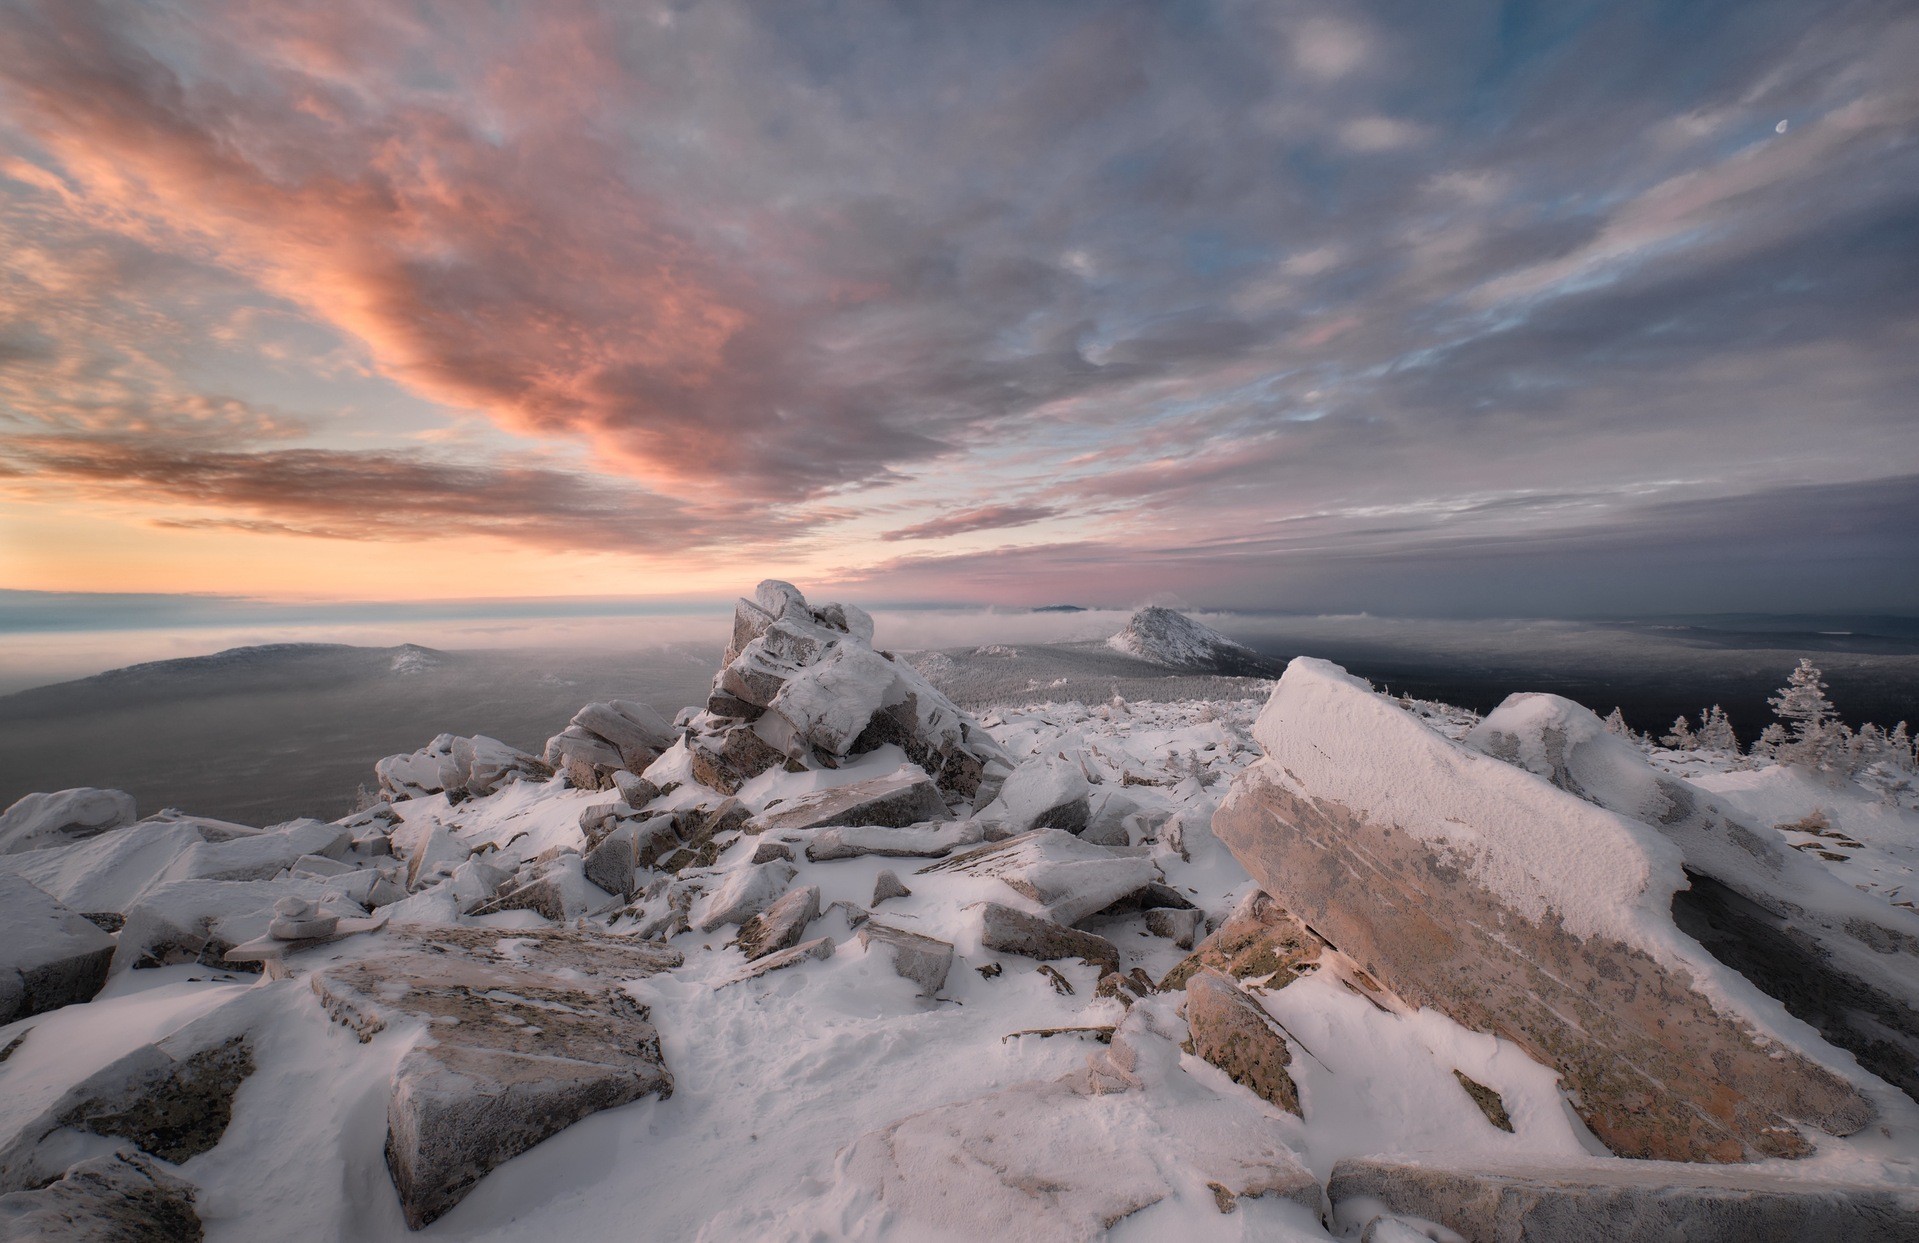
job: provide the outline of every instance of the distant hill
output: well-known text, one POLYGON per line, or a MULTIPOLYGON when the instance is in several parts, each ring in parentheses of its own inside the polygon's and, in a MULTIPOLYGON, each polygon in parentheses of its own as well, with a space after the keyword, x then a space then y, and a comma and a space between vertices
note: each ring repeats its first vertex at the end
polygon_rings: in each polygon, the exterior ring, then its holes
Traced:
POLYGON ((27 793, 87 785, 124 789, 133 794, 142 814, 171 805, 259 826, 300 815, 338 816, 348 810, 359 784, 372 782, 372 765, 385 755, 418 749, 439 733, 486 734, 535 752, 587 701, 617 697, 645 701, 669 715, 683 705, 703 702, 718 652, 695 643, 623 653, 514 651, 448 652, 411 644, 380 648, 329 644, 274 644, 130 666, 86 678, 0 697, 0 808, 27 793))
POLYGON ((1107 646, 1120 653, 1167 668, 1229 676, 1276 677, 1281 668, 1245 646, 1174 610, 1152 606, 1135 613, 1124 629, 1107 640, 1107 646))

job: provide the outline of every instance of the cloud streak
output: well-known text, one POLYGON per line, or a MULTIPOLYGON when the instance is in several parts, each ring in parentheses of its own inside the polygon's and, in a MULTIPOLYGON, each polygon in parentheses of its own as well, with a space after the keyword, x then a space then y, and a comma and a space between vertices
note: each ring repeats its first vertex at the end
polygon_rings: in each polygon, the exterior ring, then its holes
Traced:
MULTIPOLYGON (((1240 592, 1242 567, 1209 561, 1205 582, 1152 552, 1262 539, 1289 522, 1326 550, 1368 554, 1523 521, 1474 509, 1487 496, 1581 497, 1522 520, 1568 533, 1665 503, 1715 502, 1919 470, 1909 399, 1919 379, 1919 88, 1919 17, 1879 3, 1745 2, 1420 10, 1362 4, 1066 4, 953 11, 864 0, 836 6, 382 3, 185 5, 114 0, 6 0, 0 35, 0 349, 0 476, 39 505, 64 483, 189 536, 208 529, 398 542, 480 531, 536 549, 643 545, 642 527, 710 563, 714 549, 896 566, 903 541, 940 555, 1002 530, 1097 557, 1131 594, 1240 592)), ((995 568, 1029 594, 1051 591, 1037 564, 1008 555, 995 568)))

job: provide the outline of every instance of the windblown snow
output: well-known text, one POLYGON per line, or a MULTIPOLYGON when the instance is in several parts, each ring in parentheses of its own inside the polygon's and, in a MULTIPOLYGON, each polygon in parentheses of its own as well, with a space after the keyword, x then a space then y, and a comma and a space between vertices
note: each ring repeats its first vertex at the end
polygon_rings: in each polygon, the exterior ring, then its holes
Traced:
MULTIPOLYGON (((1555 1071, 1508 1040, 1399 1001, 1336 948, 1287 927, 1210 826, 1215 810, 1254 765, 1278 763, 1307 792, 1386 805, 1526 915, 1630 942, 1673 968, 1726 981, 1723 1004, 1749 1008, 1871 1100, 1874 1124, 1849 1138, 1808 1131, 1810 1155, 1743 1167, 1783 1188, 1836 1185, 1919 1214, 1919 1106, 1713 960, 1667 913, 1692 858, 1644 806, 1654 773, 1683 776, 1806 877, 1817 910, 1871 917, 1907 936, 1919 810, 1803 782, 1781 768, 1712 768, 1696 755, 1614 753, 1581 794, 1555 786, 1549 757, 1479 745, 1491 729, 1534 729, 1541 704, 1488 717, 1385 697, 1333 666, 1305 660, 1241 698, 1003 702, 965 714, 906 662, 872 645, 857 616, 775 583, 741 605, 727 662, 706 705, 588 705, 540 758, 490 740, 444 736, 382 764, 384 798, 350 817, 253 828, 168 812, 138 820, 118 799, 75 792, 7 813, 0 881, 37 895, 0 920, 0 1239, 143 1188, 141 1204, 188 1203, 208 1240, 335 1239, 444 1239, 1285 1239, 1462 1237, 1375 1198, 1342 1197, 1337 1171, 1358 1157, 1453 1169, 1542 1169, 1603 1180, 1621 1166, 1579 1121, 1555 1071), (1256 1075, 1197 1053, 1184 979, 1216 970, 1296 1089, 1297 1112, 1247 1086, 1256 1075), (460 1147, 511 1139, 456 1186, 421 1190, 435 1153, 396 1154, 397 1134, 460 1147), (192 1117, 161 1140, 129 1123, 146 1101, 192 1117), (1817 832, 1859 843, 1836 862, 1799 848, 1817 832), (402 962, 441 963, 465 993, 423 975, 380 975, 402 962), (472 1066, 518 1066, 503 1095, 472 1066), (1365 756, 1358 767, 1315 758, 1321 748, 1365 756)), ((1146 609, 1108 646, 1170 669, 1245 673, 1257 655, 1176 612, 1146 609)), ((424 667, 435 654, 408 648, 394 671, 424 667)))

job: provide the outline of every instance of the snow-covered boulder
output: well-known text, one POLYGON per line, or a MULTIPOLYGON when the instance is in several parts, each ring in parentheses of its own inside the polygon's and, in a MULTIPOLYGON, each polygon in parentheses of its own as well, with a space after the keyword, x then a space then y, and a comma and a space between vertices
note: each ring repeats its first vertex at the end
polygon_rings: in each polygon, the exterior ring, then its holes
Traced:
MULTIPOLYGON (((410 1226, 421 1229, 453 1207, 492 1169, 586 1116, 651 1094, 670 1095, 672 1088, 649 1012, 616 986, 679 964, 676 952, 577 931, 410 927, 391 931, 351 962, 324 966, 311 978, 329 1016, 366 1038, 398 1022, 427 1023, 433 1035, 403 1055, 393 1072, 387 1110, 386 1163, 410 1226)), ((299 971, 297 960, 280 969, 299 971)))
POLYGON ((953 958, 953 947, 951 943, 869 919, 860 925, 858 935, 861 945, 867 952, 880 954, 890 961, 895 974, 920 986, 921 997, 935 997, 945 983, 953 958))
POLYGON ((114 953, 114 938, 20 877, 0 874, 0 1024, 92 998, 104 986, 114 953))
POLYGON ((641 773, 678 740, 678 732, 671 722, 646 705, 624 700, 588 703, 578 711, 563 731, 547 741, 544 759, 552 769, 564 772, 574 786, 584 789, 613 789, 615 772, 641 773))
POLYGON ((1679 844, 1689 883, 1675 898, 1674 913, 1681 927, 1871 1069, 1919 1100, 1919 914, 1874 900, 1854 889, 1823 866, 1787 847, 1777 833, 1756 830, 1732 816, 1706 791, 1653 767, 1639 749, 1607 731, 1599 717, 1571 700, 1547 694, 1513 694, 1464 737, 1465 745, 1528 770, 1588 802, 1642 822, 1679 844))
POLYGON ((49 793, 30 793, 0 812, 0 855, 64 845, 131 824, 137 819, 133 797, 123 791, 85 787, 49 793))
MULTIPOLYGON (((187 962, 224 967, 226 951, 267 934, 275 917, 274 904, 289 897, 319 903, 335 892, 332 881, 287 879, 263 882, 191 879, 164 882, 147 889, 126 910, 114 957, 115 970, 155 967, 187 962)), ((361 916, 365 910, 346 908, 346 914, 361 916)), ((337 911, 346 904, 334 903, 337 911)))
MULTIPOLYGON (((75 1132, 129 1143, 148 1155, 177 1165, 216 1147, 232 1119, 234 1093, 254 1070, 253 1031, 295 991, 293 986, 278 982, 238 992, 228 1000, 149 1043, 141 1043, 73 1084, 28 1119, 0 1150, 0 1190, 11 1191, 41 1183, 66 1166, 77 1146, 70 1142, 75 1132)), ((146 1234, 109 1237, 152 1238, 146 1234)))
POLYGON ((998 744, 910 665, 872 647, 872 621, 855 607, 833 604, 812 607, 793 585, 770 579, 736 605, 733 640, 706 707, 690 726, 701 751, 733 760, 725 776, 733 785, 779 761, 832 763, 891 744, 897 745, 953 799, 972 800, 991 789, 1011 766, 998 744))
POLYGON ((797 874, 797 869, 790 863, 775 861, 761 864, 743 866, 725 874, 718 886, 702 896, 691 912, 691 923, 703 932, 711 932, 727 924, 742 924, 770 906, 783 894, 797 874))
POLYGON ((307 855, 338 857, 351 848, 351 829, 314 820, 293 821, 264 831, 215 820, 164 813, 155 818, 64 846, 0 857, 0 871, 19 874, 72 909, 87 914, 127 911, 149 889, 178 881, 199 880, 247 881, 268 879, 288 870, 307 855))
POLYGON ((1151 607, 1135 612, 1124 629, 1107 639, 1109 649, 1161 666, 1232 676, 1272 676, 1274 665, 1247 647, 1171 609, 1151 607))
POLYGON ((48 1185, 0 1195, 0 1237, 22 1240, 64 1240, 75 1243, 152 1243, 203 1238, 202 1223, 196 1211, 193 1185, 138 1153, 115 1153, 79 1161, 48 1185))
POLYGON ((1151 858, 1118 854, 1057 829, 1038 829, 936 865, 931 869, 999 879, 1013 892, 1034 905, 1038 914, 1061 924, 1073 924, 1163 879, 1151 858))
POLYGON ((419 751, 384 758, 374 765, 379 788, 389 799, 400 800, 444 793, 455 799, 487 796, 514 779, 544 780, 552 775, 552 769, 538 758, 485 735, 463 737, 443 733, 419 751))
POLYGON ((995 802, 981 811, 982 818, 998 820, 1005 831, 1016 834, 1037 828, 1057 829, 1079 834, 1089 826, 1091 785, 1077 762, 1058 756, 1040 756, 1025 760, 1008 775, 995 802))
POLYGON ((1293 661, 1252 730, 1266 756, 1242 772, 1214 817, 1213 830, 1266 891, 1412 1005, 1435 1007, 1467 1027, 1501 1033, 1562 1074, 1582 1118, 1614 1152, 1641 1157, 1725 1162, 1810 1151, 1796 1123, 1848 1135, 1872 1120, 1874 1110, 1860 1091, 1833 1071, 1840 1059, 1816 1041, 1794 1048, 1803 1030, 1778 1006, 1673 926, 1671 895, 1684 884, 1680 848, 1645 824, 1594 806, 1529 773, 1454 743, 1334 664, 1302 658, 1293 661))
POLYGON ((533 867, 523 881, 475 909, 474 914, 486 914, 506 910, 528 910, 557 923, 569 923, 584 916, 601 914, 620 906, 624 895, 617 891, 609 893, 587 877, 582 856, 568 852, 533 867))

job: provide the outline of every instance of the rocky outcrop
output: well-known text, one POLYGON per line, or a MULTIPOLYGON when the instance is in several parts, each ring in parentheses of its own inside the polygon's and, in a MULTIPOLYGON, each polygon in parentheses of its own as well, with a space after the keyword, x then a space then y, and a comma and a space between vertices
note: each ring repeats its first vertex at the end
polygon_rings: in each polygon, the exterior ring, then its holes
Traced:
POLYGON ((1271 677, 1278 671, 1272 663, 1243 645, 1171 609, 1151 607, 1135 612, 1124 629, 1106 640, 1112 650, 1156 665, 1229 676, 1271 677))
POLYGON ((1706 791, 1652 767, 1636 747, 1608 732, 1596 714, 1553 694, 1512 695, 1465 737, 1465 745, 1523 768, 1577 797, 1650 826, 1681 847, 1689 884, 1673 895, 1673 916, 1682 929, 1878 1075, 1919 1101, 1919 915, 1865 897, 1825 868, 1786 846, 1776 833, 1757 831, 1726 813, 1706 791))
POLYGON ((1671 895, 1683 882, 1678 849, 1646 826, 1591 806, 1538 778, 1451 742, 1334 665, 1301 659, 1290 667, 1253 730, 1267 755, 1242 773, 1213 820, 1213 832, 1285 907, 1410 1004, 1437 1008, 1465 1026, 1502 1035, 1561 1072, 1580 1117, 1615 1153, 1637 1157, 1724 1162, 1810 1151, 1798 1124, 1847 1135, 1871 1120, 1873 1109, 1857 1089, 1766 1029, 1763 999, 1670 924, 1671 895))
POLYGON ((902 828, 909 825, 949 819, 949 813, 936 785, 917 768, 906 766, 888 775, 833 787, 771 804, 756 822, 758 832, 790 832, 825 826, 902 828))
POLYGON ((105 984, 115 951, 115 939, 20 877, 0 874, 0 1024, 91 999, 105 984))
POLYGON ((1191 1051, 1278 1108, 1298 1116, 1301 1112, 1297 1087, 1290 1075, 1291 1052, 1270 1018, 1230 977, 1210 968, 1201 968, 1185 984, 1185 1015, 1189 1023, 1191 1051))
POLYGON ((135 823, 136 813, 133 797, 123 791, 83 787, 48 793, 32 793, 22 797, 0 814, 0 855, 64 845, 135 823))
POLYGON ((441 734, 420 751, 386 757, 374 765, 380 791, 390 800, 402 800, 443 793, 455 801, 485 796, 518 779, 543 781, 552 776, 552 768, 538 758, 485 735, 469 737, 441 734))
POLYGON ((547 741, 544 760, 554 771, 563 772, 574 787, 591 790, 614 788, 616 772, 641 773, 679 739, 673 724, 648 706, 625 700, 589 703, 578 711, 564 730, 547 741))
POLYGON ((697 768, 724 783, 698 778, 722 791, 778 763, 831 767, 889 744, 897 746, 950 798, 963 802, 989 795, 1011 765, 998 744, 910 665, 872 647, 872 620, 855 607, 835 604, 811 606, 793 585, 770 579, 760 584, 752 600, 738 600, 731 643, 705 710, 689 724, 689 743, 697 768))
POLYGON ((1660 1166, 1585 1166, 1575 1169, 1454 1170, 1348 1158, 1334 1165, 1328 1189, 1337 1226, 1361 1229, 1384 1212, 1435 1223, 1476 1243, 1664 1243, 1673 1239, 1798 1243, 1811 1240, 1919 1240, 1919 1191, 1791 1181, 1737 1169, 1660 1166))
MULTIPOLYGON (((576 931, 493 930, 443 927, 389 931, 354 961, 320 968, 310 981, 331 1016, 365 1038, 402 1022, 423 1024, 432 1035, 404 1054, 394 1072, 387 1112, 387 1164, 410 1227, 421 1228, 451 1209, 490 1170, 584 1117, 651 1094, 670 1095, 672 1086, 647 1009, 620 991, 616 984, 678 965, 679 955, 671 950, 576 931)), ((298 972, 305 958, 284 959, 279 971, 298 972)))
POLYGON ((198 1243, 204 1236, 192 1185, 136 1152, 95 1157, 72 1165, 59 1179, 36 1189, 0 1195, 0 1240, 17 1243, 198 1243))

